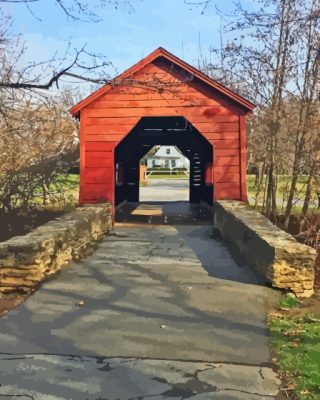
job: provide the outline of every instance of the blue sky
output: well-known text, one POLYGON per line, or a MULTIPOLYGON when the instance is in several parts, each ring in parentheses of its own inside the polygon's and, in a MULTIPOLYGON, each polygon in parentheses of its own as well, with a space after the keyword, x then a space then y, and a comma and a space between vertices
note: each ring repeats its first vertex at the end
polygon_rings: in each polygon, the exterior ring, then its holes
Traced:
MULTIPOLYGON (((56 52, 63 54, 69 41, 73 47, 80 48, 84 43, 88 51, 102 54, 113 63, 114 69, 109 71, 113 75, 121 72, 160 46, 164 47, 179 57, 196 66, 200 55, 199 42, 199 33, 201 40, 202 53, 207 56, 210 45, 219 45, 219 36, 220 18, 213 7, 209 8, 204 15, 200 14, 202 9, 188 6, 184 0, 133 0, 134 12, 130 12, 126 7, 116 10, 110 6, 97 11, 103 20, 98 23, 75 22, 68 20, 60 9, 56 6, 52 0, 41 0, 30 7, 32 11, 41 21, 34 17, 23 4, 10 3, 4 7, 5 12, 13 17, 12 33, 22 33, 26 43, 27 49, 24 59, 25 62, 38 61, 48 59, 56 52)), ((232 0, 217 0, 215 4, 226 12, 232 11, 232 0)), ((91 4, 95 5, 95 0, 87 0, 91 4)), ((250 5, 251 0, 248 3, 244 0, 245 5, 250 5)))

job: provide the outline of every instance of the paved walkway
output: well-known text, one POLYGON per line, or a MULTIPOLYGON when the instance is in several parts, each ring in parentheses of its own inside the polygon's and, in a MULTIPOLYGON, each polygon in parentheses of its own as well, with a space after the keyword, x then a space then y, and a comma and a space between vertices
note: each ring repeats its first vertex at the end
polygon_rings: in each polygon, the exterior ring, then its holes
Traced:
POLYGON ((251 400, 274 399, 278 392, 279 383, 270 363, 269 338, 266 323, 265 304, 269 298, 274 298, 274 291, 264 286, 248 267, 237 265, 223 245, 212 238, 212 226, 201 224, 187 225, 117 224, 114 231, 99 244, 96 252, 79 263, 74 263, 45 285, 25 302, 0 320, 0 399, 71 400, 196 399, 251 400))
POLYGON ((189 179, 188 177, 181 179, 168 178, 156 179, 148 178, 148 185, 143 187, 142 185, 140 188, 140 195, 139 197, 141 202, 152 201, 189 201, 189 179))
POLYGON ((208 225, 212 227, 213 219, 212 211, 208 206, 200 205, 193 205, 186 201, 168 201, 166 202, 146 201, 141 203, 126 203, 119 208, 116 212, 116 222, 131 224, 171 225, 208 225))
POLYGON ((120 227, 100 244, 95 254, 63 271, 58 278, 46 284, 22 305, 0 320, 0 351, 7 354, 0 358, 1 394, 27 394, 36 399, 105 399, 160 398, 184 398, 183 393, 194 399, 254 399, 269 398, 277 392, 275 376, 269 366, 268 334, 265 321, 265 301, 272 291, 260 285, 258 280, 245 266, 238 267, 223 246, 211 238, 211 226, 158 226, 120 227), (75 305, 83 300, 84 306, 75 305))

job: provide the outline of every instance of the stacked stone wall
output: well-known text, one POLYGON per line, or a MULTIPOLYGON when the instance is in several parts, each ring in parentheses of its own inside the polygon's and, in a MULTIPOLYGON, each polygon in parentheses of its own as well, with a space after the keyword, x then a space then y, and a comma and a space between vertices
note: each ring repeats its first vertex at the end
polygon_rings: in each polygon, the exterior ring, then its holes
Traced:
POLYGON ((90 205, 80 207, 73 211, 47 223, 37 228, 33 231, 23 236, 16 236, 7 241, 0 243, 0 292, 4 293, 9 292, 18 291, 27 293, 42 281, 54 274, 65 265, 72 260, 80 258, 86 248, 95 241, 99 240, 103 235, 111 230, 112 224, 112 208, 110 203, 90 205))
POLYGON ((316 255, 316 251, 312 248, 308 246, 297 242, 294 237, 278 228, 260 213, 255 211, 245 203, 239 201, 227 200, 221 200, 216 203, 215 208, 215 227, 220 233, 224 240, 230 243, 244 258, 246 262, 254 268, 270 283, 275 287, 292 291, 297 297, 310 297, 314 292, 314 274, 316 255))

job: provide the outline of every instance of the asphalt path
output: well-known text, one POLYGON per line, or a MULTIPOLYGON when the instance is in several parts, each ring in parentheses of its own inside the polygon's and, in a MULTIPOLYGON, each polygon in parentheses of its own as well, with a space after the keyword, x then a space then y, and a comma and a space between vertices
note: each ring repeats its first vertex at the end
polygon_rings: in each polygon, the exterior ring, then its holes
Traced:
POLYGON ((139 188, 140 190, 139 198, 141 202, 152 201, 189 201, 189 179, 176 179, 172 178, 162 179, 153 179, 149 178, 147 182, 147 186, 142 186, 139 188))
POLYGON ((280 383, 271 363, 270 340, 266 322, 266 309, 269 301, 277 299, 276 291, 264 286, 264 282, 245 265, 235 261, 223 243, 213 237, 211 224, 189 212, 185 202, 174 202, 169 206, 157 205, 152 209, 158 212, 184 215, 184 223, 161 224, 145 223, 118 223, 112 233, 99 243, 95 252, 80 262, 71 264, 52 280, 42 285, 38 291, 0 320, 0 399, 68 400, 198 399, 250 400, 275 399, 278 394, 280 383))

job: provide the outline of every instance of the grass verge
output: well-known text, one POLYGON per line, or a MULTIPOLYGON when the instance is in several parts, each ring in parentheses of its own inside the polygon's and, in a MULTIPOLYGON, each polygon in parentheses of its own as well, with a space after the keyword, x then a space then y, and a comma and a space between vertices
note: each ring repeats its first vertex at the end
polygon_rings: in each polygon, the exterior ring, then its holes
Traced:
POLYGON ((274 360, 278 366, 280 375, 284 383, 282 390, 286 397, 291 399, 312 400, 320 400, 320 313, 318 313, 320 302, 319 293, 312 301, 311 306, 307 304, 308 300, 300 302, 290 296, 285 296, 281 299, 277 308, 270 311, 269 316, 269 326, 272 339, 272 344, 276 357, 274 360))
POLYGON ((147 179, 184 179, 188 180, 189 178, 190 177, 185 174, 171 174, 173 175, 167 174, 157 174, 153 173, 149 175, 148 174, 147 179))

